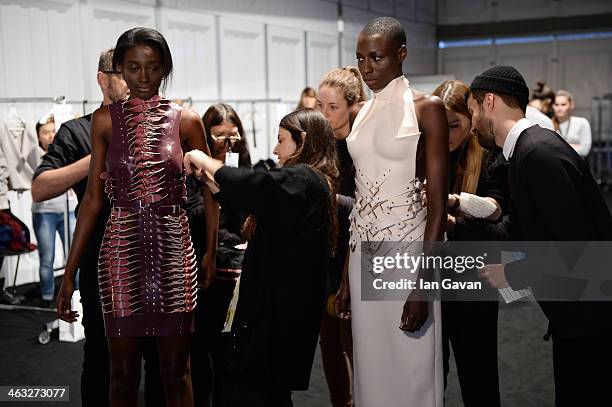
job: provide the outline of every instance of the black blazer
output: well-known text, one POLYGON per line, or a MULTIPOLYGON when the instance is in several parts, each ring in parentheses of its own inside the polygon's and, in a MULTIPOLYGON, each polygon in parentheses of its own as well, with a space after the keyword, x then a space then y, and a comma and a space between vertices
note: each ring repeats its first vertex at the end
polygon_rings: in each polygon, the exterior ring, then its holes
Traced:
MULTIPOLYGON (((584 159, 564 140, 555 132, 536 125, 525 130, 518 139, 509 162, 508 184, 510 193, 510 218, 500 227, 512 240, 531 241, 612 241, 612 218, 604 199, 584 159)), ((554 338, 596 335, 602 332, 612 332, 612 302, 540 301, 541 308, 550 321, 550 331, 554 338)), ((546 276, 539 276, 537 268, 529 266, 529 261, 519 262, 506 265, 506 275, 511 286, 516 289, 526 286, 536 287, 548 284, 543 280, 546 276)))
POLYGON ((307 165, 298 164, 268 171, 256 171, 248 169, 223 167, 214 176, 222 191, 216 196, 223 206, 229 204, 254 216, 257 223, 254 236, 249 242, 243 263, 236 314, 232 328, 234 337, 231 369, 235 380, 244 381, 254 388, 278 387, 283 389, 304 390, 308 388, 324 305, 325 283, 331 260, 329 240, 328 201, 330 191, 325 178, 307 165))
MULTIPOLYGON (((509 162, 508 183, 510 197, 509 216, 499 223, 481 221, 457 223, 456 238, 463 240, 566 241, 612 241, 612 217, 600 191, 586 163, 567 142, 554 132, 535 125, 525 130, 518 139, 509 162)), ((591 303, 587 302, 539 301, 543 311, 548 318, 553 338, 574 337, 612 332, 612 302, 591 303)), ((537 287, 550 287, 552 283, 539 273, 539 269, 527 260, 506 264, 506 276, 512 288, 536 287, 536 299, 538 295, 537 287)))
POLYGON ((584 159, 578 155, 572 147, 555 132, 536 125, 525 130, 518 139, 510 163, 508 182, 511 199, 511 207, 513 232, 522 240, 573 241, 589 241, 612 240, 612 218, 604 199, 584 159))

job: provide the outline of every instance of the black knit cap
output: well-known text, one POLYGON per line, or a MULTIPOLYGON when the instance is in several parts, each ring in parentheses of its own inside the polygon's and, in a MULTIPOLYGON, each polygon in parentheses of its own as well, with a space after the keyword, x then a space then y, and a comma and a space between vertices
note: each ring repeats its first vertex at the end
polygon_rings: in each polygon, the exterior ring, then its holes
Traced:
POLYGON ((470 86, 470 90, 480 90, 488 92, 494 92, 508 95, 516 97, 520 102, 527 103, 529 96, 529 90, 523 77, 518 70, 511 66, 496 66, 487 70, 480 75, 475 77, 470 86))

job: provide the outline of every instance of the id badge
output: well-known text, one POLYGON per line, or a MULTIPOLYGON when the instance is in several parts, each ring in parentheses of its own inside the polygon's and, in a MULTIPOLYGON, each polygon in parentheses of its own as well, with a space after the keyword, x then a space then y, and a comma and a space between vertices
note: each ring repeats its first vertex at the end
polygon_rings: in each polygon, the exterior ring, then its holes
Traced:
POLYGON ((226 154, 225 161, 225 165, 231 167, 235 167, 235 168, 239 167, 239 153, 227 152, 226 154))

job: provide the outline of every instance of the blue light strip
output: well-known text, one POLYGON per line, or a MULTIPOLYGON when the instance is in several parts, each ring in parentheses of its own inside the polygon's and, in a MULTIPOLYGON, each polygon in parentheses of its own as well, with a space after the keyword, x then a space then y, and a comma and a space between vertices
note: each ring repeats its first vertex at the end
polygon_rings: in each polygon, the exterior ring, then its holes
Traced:
POLYGON ((583 40, 590 39, 607 39, 612 38, 612 32, 588 32, 590 33, 585 33, 563 34, 557 35, 557 38, 561 41, 583 40))
POLYGON ((499 45, 522 44, 545 42, 551 42, 556 40, 561 41, 590 40, 588 39, 607 39, 612 38, 612 31, 606 31, 602 32, 592 32, 551 35, 537 35, 516 37, 490 38, 483 38, 463 40, 458 40, 438 41, 438 49, 465 47, 490 46, 494 44, 499 45))
POLYGON ((555 40, 555 36, 551 35, 542 35, 538 36, 513 37, 496 38, 494 42, 498 45, 523 44, 530 43, 548 42, 552 42, 555 40))
POLYGON ((464 47, 487 46, 493 45, 493 38, 482 38, 484 39, 462 40, 439 41, 438 48, 447 48, 464 47))

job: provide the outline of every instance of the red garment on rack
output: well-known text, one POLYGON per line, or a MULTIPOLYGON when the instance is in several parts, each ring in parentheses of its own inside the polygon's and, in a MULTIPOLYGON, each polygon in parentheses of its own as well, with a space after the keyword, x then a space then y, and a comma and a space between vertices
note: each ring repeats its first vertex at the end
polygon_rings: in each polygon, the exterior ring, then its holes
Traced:
POLYGON ((37 245, 30 243, 30 232, 27 226, 20 220, 12 214, 10 210, 6 209, 7 210, 0 210, 0 225, 5 225, 11 227, 11 239, 4 248, 4 244, 0 249, 3 255, 7 255, 33 251, 37 249, 37 245))

